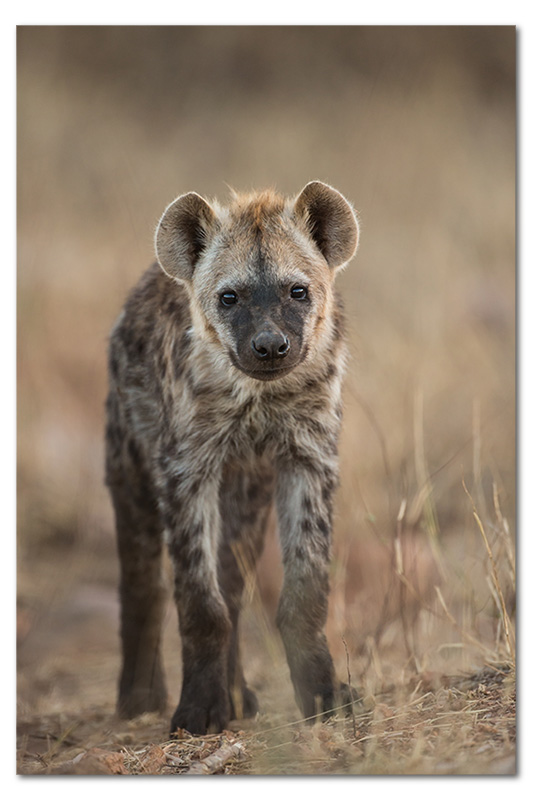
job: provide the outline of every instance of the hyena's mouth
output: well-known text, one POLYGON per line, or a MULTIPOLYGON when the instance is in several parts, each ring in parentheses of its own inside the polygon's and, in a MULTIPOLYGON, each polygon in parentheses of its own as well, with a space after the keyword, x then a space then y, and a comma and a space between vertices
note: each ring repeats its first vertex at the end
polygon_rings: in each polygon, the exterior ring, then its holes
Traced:
POLYGON ((281 377, 289 373, 293 368, 293 366, 287 366, 285 367, 279 367, 254 371, 246 370, 242 370, 247 375, 255 379, 262 381, 272 381, 281 377))
POLYGON ((233 366, 246 375, 254 379, 265 382, 273 381, 282 377, 292 371, 297 364, 294 363, 290 364, 284 363, 282 367, 279 363, 273 362, 266 363, 259 368, 253 369, 242 364, 231 350, 228 350, 228 354, 233 366))

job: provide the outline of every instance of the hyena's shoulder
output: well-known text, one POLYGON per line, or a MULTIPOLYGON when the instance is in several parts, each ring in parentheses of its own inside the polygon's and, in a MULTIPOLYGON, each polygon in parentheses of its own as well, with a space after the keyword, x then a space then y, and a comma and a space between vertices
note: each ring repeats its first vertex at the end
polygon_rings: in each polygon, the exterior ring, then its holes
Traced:
POLYGON ((179 354, 166 351, 173 348, 177 349, 180 342, 185 339, 187 331, 191 324, 189 303, 186 291, 182 286, 168 277, 155 262, 144 274, 131 292, 113 329, 110 340, 110 369, 112 377, 125 379, 123 367, 138 372, 155 373, 163 377, 168 370, 167 362, 179 354))
POLYGON ((175 387, 187 367, 190 348, 189 332, 191 320, 186 290, 170 278, 155 264, 147 270, 129 296, 111 334, 109 345, 109 390, 106 403, 108 422, 107 431, 108 451, 120 459, 125 439, 131 437, 150 453, 166 421, 170 419, 175 401, 175 387))

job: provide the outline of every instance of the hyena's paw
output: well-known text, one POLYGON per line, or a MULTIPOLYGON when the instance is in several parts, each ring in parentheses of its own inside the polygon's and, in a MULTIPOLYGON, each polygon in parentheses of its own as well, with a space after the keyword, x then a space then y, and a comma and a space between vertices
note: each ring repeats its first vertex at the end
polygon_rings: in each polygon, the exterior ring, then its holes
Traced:
POLYGON ((130 662, 124 664, 120 680, 117 708, 117 713, 124 718, 132 718, 147 712, 165 712, 167 704, 167 695, 165 678, 160 659, 142 671, 138 669, 137 665, 130 662))
POLYGON ((140 715, 146 712, 158 712, 162 713, 166 710, 167 702, 167 694, 164 685, 147 689, 134 689, 120 693, 117 705, 117 712, 122 718, 130 719, 140 715))
POLYGON ((244 685, 241 689, 230 692, 230 719, 246 719, 255 717, 259 709, 259 704, 256 695, 248 686, 244 685))
POLYGON ((357 710, 362 704, 362 699, 360 693, 351 685, 345 683, 341 683, 335 693, 336 708, 339 714, 343 714, 347 715, 351 714, 353 709, 357 710))
POLYGON ((327 719, 334 715, 350 715, 361 701, 360 696, 356 690, 348 684, 342 683, 334 685, 333 681, 328 682, 312 689, 308 688, 300 693, 300 702, 306 717, 311 724, 318 718, 327 719))
POLYGON ((297 702, 304 716, 311 724, 318 718, 327 718, 337 714, 351 714, 353 706, 360 701, 360 696, 354 688, 336 679, 332 660, 324 641, 321 641, 315 650, 310 650, 305 653, 301 651, 296 653, 292 648, 288 649, 289 664, 297 702))
POLYGON ((179 729, 183 729, 194 735, 204 735, 208 733, 219 733, 227 728, 230 718, 230 704, 227 691, 212 692, 212 688, 210 692, 199 692, 192 696, 190 692, 184 692, 177 708, 172 718, 170 731, 171 735, 179 729))
POLYGON ((286 631, 282 629, 282 634, 297 704, 304 717, 311 722, 320 714, 325 713, 334 707, 334 696, 333 663, 327 646, 323 637, 316 642, 314 647, 308 647, 296 646, 297 638, 291 630, 286 631))

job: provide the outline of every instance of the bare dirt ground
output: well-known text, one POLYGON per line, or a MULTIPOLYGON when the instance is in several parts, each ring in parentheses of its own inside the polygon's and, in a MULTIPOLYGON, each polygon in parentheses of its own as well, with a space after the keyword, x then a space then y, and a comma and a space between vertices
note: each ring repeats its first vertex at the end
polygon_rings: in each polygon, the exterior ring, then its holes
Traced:
MULTIPOLYGON (((113 713, 119 664, 118 611, 113 558, 108 559, 108 584, 89 583, 82 577, 90 572, 91 555, 77 569, 56 554, 54 567, 59 575, 70 574, 72 582, 58 580, 56 591, 45 609, 29 604, 19 610, 19 712, 17 746, 17 773, 34 775, 89 774, 278 774, 293 775, 316 774, 515 774, 515 676, 511 663, 493 663, 469 674, 409 670, 405 652, 388 653, 396 667, 386 678, 381 669, 371 669, 359 684, 360 669, 350 676, 361 698, 351 711, 342 710, 327 723, 302 721, 294 701, 287 668, 268 616, 255 598, 244 616, 243 644, 249 681, 257 693, 262 707, 256 719, 231 723, 231 729, 218 736, 192 737, 185 732, 169 741, 168 730, 172 703, 177 704, 180 670, 176 615, 169 602, 165 636, 165 661, 171 701, 167 715, 146 714, 132 721, 121 720, 113 713)), ((337 670, 344 680, 355 666, 337 649, 337 670)), ((34 586, 35 597, 43 595, 43 587, 34 586)), ((53 568, 41 558, 39 566, 53 568)))
MULTIPOLYGON (((337 716, 325 723, 307 724, 297 719, 279 722, 282 717, 266 699, 264 711, 244 727, 237 722, 221 734, 194 738, 185 732, 168 740, 168 717, 147 714, 128 722, 116 719, 111 705, 88 706, 81 712, 58 711, 19 719, 17 773, 37 775, 91 774, 124 775, 214 774, 298 775, 313 774, 466 775, 515 774, 515 698, 513 676, 507 667, 493 666, 469 676, 448 676, 405 686, 401 698, 395 689, 357 704, 353 717, 337 716)), ((103 660, 98 666, 103 670, 108 666, 103 660)))

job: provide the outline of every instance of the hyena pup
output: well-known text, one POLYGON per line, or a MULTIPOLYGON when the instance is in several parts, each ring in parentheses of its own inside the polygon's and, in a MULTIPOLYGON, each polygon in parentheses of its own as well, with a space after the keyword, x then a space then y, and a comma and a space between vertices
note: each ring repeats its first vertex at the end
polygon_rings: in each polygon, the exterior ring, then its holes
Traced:
POLYGON ((234 194, 225 208, 192 192, 181 196, 168 206, 158 224, 155 241, 157 260, 132 292, 112 332, 109 353, 110 387, 107 403, 106 476, 115 511, 121 569, 120 581, 122 658, 118 711, 127 717, 165 708, 167 698, 161 656, 161 630, 165 599, 161 573, 162 539, 166 539, 174 570, 174 588, 182 644, 183 678, 180 701, 171 721, 171 732, 181 727, 194 734, 222 731, 235 716, 253 716, 258 709, 256 697, 245 682, 239 654, 238 624, 245 574, 258 560, 272 506, 277 511, 284 575, 277 619, 298 704, 305 717, 329 711, 346 700, 347 687, 337 682, 324 631, 327 613, 333 494, 338 480, 337 443, 341 421, 341 383, 345 350, 341 307, 333 288, 335 274, 355 255, 359 227, 352 207, 338 191, 316 180, 290 200, 271 192, 234 194))

